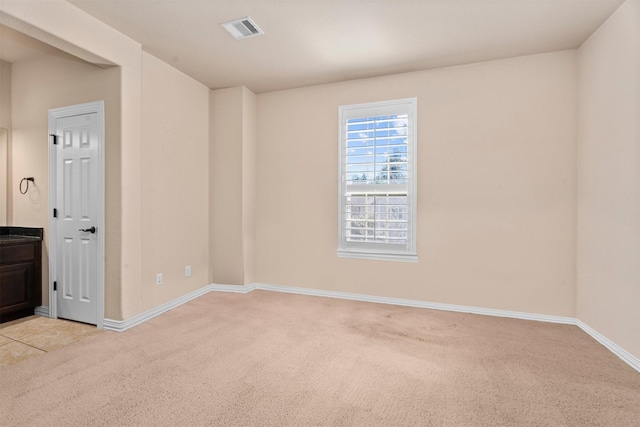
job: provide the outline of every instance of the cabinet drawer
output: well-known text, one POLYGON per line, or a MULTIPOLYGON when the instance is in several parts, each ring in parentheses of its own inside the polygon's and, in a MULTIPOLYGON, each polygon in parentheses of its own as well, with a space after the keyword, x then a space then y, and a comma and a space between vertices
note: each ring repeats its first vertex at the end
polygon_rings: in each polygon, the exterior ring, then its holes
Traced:
POLYGON ((35 250, 38 245, 30 244, 26 244, 22 245, 12 245, 0 247, 0 264, 3 265, 35 260, 36 255, 35 250))

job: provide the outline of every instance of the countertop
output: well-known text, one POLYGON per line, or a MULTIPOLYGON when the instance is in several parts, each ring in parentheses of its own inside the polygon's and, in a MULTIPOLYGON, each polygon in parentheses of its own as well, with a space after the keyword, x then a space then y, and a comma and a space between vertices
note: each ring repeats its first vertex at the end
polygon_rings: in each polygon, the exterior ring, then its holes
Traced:
POLYGON ((43 240, 43 228, 7 226, 0 226, 0 245, 5 245, 25 243, 31 243, 43 240))

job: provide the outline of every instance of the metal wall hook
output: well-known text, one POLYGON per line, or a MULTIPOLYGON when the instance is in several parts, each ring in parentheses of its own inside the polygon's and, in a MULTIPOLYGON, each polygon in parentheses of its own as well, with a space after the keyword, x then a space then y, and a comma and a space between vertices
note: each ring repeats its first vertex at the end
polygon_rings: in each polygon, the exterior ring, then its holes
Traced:
POLYGON ((34 177, 24 177, 26 178, 22 178, 19 185, 19 190, 21 194, 25 194, 28 192, 29 186, 29 181, 35 183, 34 177), (22 189, 23 187, 23 182, 25 182, 26 180, 26 187, 23 193, 22 189))

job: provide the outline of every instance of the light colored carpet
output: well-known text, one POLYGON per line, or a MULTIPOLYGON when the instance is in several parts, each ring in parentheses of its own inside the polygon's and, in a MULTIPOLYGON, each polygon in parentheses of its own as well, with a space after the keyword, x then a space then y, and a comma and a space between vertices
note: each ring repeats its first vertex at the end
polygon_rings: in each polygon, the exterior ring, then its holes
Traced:
POLYGON ((260 291, 245 295, 211 293, 124 333, 106 332, 15 365, 0 368, 0 426, 140 425, 320 426, 519 426, 640 426, 640 375, 579 329, 571 326, 260 291))

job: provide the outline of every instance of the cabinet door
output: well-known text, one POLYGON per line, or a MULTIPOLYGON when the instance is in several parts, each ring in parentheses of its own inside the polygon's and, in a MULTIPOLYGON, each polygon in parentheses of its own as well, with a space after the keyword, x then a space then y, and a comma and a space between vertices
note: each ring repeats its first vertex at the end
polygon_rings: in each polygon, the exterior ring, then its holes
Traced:
POLYGON ((0 266, 0 314, 8 313, 23 309, 27 309, 33 306, 34 295, 33 286, 36 266, 33 261, 28 263, 23 263, 0 266))

